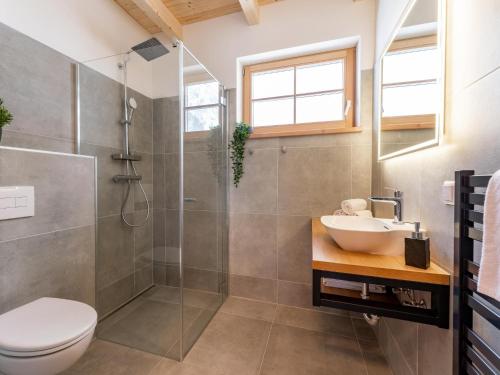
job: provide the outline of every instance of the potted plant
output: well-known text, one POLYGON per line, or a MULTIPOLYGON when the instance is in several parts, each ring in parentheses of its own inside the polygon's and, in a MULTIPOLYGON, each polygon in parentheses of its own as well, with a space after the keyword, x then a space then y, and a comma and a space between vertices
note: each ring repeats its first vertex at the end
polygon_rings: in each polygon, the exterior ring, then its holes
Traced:
POLYGON ((230 157, 232 161, 233 178, 233 182, 236 188, 237 187, 244 172, 243 164, 245 149, 245 144, 253 129, 247 124, 243 122, 239 122, 241 123, 237 123, 233 132, 233 138, 229 144, 230 152, 230 157))
POLYGON ((2 135, 2 130, 4 126, 8 125, 12 122, 13 118, 13 116, 3 104, 3 101, 0 97, 0 141, 1 143, 2 135))

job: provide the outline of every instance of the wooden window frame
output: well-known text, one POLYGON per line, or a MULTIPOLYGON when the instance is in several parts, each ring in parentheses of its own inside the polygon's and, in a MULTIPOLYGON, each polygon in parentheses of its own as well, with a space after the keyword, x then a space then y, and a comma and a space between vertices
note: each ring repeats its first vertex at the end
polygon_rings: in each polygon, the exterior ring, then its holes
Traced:
MULTIPOLYGON (((436 114, 422 114, 420 115, 397 116, 381 117, 381 131, 387 131, 413 130, 424 129, 434 129, 436 125, 436 114)), ((398 40, 394 41, 389 48, 388 52, 400 51, 435 46, 437 46, 437 35, 430 35, 432 36, 417 37, 398 40)), ((402 83, 392 83, 386 86, 394 86, 404 84, 402 83)), ((383 91, 384 85, 382 81, 382 93, 383 91)), ((409 84, 413 82, 403 82, 409 84)))
MULTIPOLYGON (((358 132, 362 130, 354 125, 355 101, 356 69, 356 47, 345 49, 319 53, 274 61, 245 66, 243 72, 243 121, 252 126, 253 130, 250 138, 263 138, 337 133, 358 132), (347 114, 343 120, 322 122, 261 126, 253 127, 252 120, 252 100, 251 96, 252 90, 252 82, 251 78, 254 73, 313 64, 337 60, 344 59, 344 88, 343 88, 345 103, 350 100, 350 104, 347 114)), ((293 97, 295 101, 297 97, 294 91, 293 97)))

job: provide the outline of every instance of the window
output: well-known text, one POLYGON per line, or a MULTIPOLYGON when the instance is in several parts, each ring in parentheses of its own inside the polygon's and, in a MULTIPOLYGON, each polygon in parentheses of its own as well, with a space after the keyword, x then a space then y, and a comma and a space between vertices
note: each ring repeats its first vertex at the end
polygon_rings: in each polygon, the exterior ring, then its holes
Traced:
POLYGON ((435 128, 435 121, 438 87, 439 59, 435 36, 429 36, 394 41, 383 61, 382 108, 382 130, 390 130, 435 128))
POLYGON ((354 120, 355 54, 355 47, 350 49, 335 51, 252 65, 245 66, 244 71, 243 117, 245 122, 254 127, 252 137, 288 136, 293 135, 332 133, 353 130, 354 120))
POLYGON ((219 125, 219 84, 215 81, 210 81, 208 82, 199 82, 187 84, 185 88, 185 116, 186 132, 194 132, 207 131, 219 125))

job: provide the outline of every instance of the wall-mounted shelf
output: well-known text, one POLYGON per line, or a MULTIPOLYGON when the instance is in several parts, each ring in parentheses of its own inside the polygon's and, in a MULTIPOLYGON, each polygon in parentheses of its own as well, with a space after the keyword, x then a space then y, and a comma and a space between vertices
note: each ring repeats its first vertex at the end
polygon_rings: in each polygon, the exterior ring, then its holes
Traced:
POLYGON ((143 158, 139 155, 133 154, 113 154, 112 157, 113 160, 136 161, 141 161, 142 159, 143 158))
POLYGON ((406 266, 403 256, 383 256, 342 250, 331 238, 317 217, 312 222, 312 233, 313 305, 318 306, 326 306, 364 313, 368 313, 400 319, 435 325, 444 328, 448 328, 449 321, 450 274, 433 262, 427 270, 406 266), (322 278, 333 279, 380 285, 385 285, 387 291, 383 294, 370 293, 368 299, 362 299, 360 292, 346 289, 334 288, 323 285, 322 278), (392 288, 404 288, 431 293, 431 307, 426 309, 419 307, 409 306, 401 304, 399 300, 392 292, 392 288))

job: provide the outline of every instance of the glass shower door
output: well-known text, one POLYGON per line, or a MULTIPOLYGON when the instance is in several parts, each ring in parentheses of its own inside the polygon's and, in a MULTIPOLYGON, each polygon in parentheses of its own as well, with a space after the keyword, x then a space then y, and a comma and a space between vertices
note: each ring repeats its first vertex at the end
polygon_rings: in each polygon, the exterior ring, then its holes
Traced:
POLYGON ((181 147, 183 156, 180 166, 182 173, 181 182, 182 200, 181 219, 182 247, 181 255, 182 275, 182 313, 183 331, 182 354, 187 353, 222 303, 226 295, 227 275, 227 246, 226 197, 227 155, 225 117, 225 103, 222 86, 186 48, 182 45, 182 85, 183 99, 181 147))

